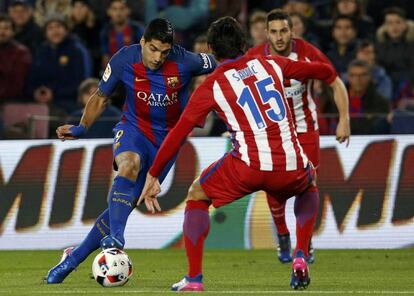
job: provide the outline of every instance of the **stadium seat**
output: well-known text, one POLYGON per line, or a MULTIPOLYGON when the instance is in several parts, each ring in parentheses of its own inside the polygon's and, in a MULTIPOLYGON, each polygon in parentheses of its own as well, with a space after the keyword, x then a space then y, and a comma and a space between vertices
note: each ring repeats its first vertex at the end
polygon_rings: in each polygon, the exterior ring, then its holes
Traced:
POLYGON ((412 112, 408 112, 404 111, 396 110, 393 117, 391 127, 391 133, 394 134, 413 134, 414 132, 414 113, 412 112))
POLYGON ((32 138, 43 139, 48 138, 48 134, 49 120, 33 120, 33 116, 49 116, 49 110, 47 105, 31 103, 23 104, 25 103, 9 103, 4 105, 4 111, 3 115, 4 125, 4 137, 9 139, 24 138, 32 138))

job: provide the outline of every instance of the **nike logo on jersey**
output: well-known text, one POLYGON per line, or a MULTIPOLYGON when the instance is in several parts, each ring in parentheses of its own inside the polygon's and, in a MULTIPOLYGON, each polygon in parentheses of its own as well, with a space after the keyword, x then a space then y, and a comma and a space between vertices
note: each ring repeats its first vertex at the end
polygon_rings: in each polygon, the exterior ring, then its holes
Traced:
POLYGON ((130 195, 123 193, 115 191, 114 194, 115 195, 128 196, 130 195))
POLYGON ((147 80, 148 79, 142 78, 137 78, 136 76, 135 81, 136 82, 142 82, 147 80))

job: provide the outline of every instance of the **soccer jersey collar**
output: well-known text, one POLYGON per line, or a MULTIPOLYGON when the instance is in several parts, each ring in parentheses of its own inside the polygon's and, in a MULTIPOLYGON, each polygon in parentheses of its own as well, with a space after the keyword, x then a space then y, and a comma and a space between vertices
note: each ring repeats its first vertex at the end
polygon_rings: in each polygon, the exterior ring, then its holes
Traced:
POLYGON ((231 59, 226 59, 221 62, 220 62, 219 66, 221 66, 229 63, 232 62, 236 61, 242 58, 244 56, 241 54, 236 57, 237 58, 231 59))

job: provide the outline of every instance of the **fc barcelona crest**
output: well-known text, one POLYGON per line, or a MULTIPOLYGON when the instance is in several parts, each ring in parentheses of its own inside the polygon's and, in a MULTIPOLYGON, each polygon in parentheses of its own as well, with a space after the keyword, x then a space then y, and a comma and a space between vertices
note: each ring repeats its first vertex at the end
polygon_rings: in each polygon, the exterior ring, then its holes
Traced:
POLYGON ((176 88, 179 84, 179 80, 177 76, 172 76, 174 77, 168 77, 167 80, 168 87, 172 88, 176 88))

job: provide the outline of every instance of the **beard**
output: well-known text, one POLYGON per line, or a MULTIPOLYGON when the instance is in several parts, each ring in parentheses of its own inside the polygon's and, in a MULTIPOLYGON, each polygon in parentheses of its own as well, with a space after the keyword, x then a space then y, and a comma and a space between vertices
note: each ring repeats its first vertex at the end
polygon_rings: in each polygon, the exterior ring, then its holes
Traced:
POLYGON ((290 54, 290 41, 286 43, 283 43, 283 46, 281 46, 282 44, 277 45, 276 43, 270 42, 270 44, 273 50, 277 55, 286 56, 290 54))

